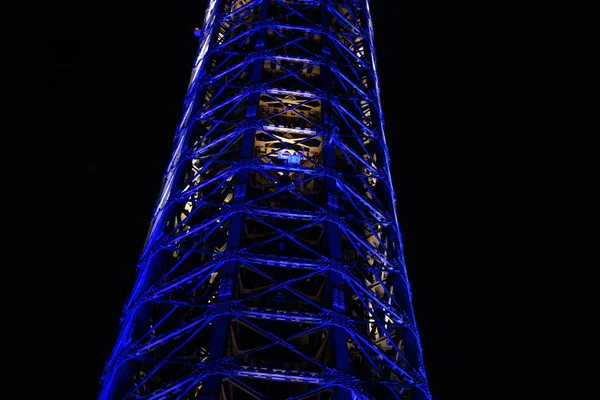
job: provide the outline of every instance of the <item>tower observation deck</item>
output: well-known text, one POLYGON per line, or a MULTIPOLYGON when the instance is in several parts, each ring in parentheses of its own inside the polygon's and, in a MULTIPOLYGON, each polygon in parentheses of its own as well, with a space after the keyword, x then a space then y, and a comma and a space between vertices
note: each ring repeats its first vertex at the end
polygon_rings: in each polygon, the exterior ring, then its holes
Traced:
POLYGON ((204 25, 195 31, 200 43, 174 142, 174 149, 139 262, 136 281, 125 306, 120 332, 104 372, 99 399, 180 399, 227 400, 430 399, 403 257, 385 138, 374 50, 373 29, 368 0, 208 0, 204 25))

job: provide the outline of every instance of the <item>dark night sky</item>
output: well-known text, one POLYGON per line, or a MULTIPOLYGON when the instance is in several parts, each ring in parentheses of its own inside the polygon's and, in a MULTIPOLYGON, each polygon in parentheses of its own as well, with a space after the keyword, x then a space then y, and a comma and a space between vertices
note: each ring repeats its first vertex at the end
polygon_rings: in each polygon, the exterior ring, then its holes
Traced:
MULTIPOLYGON (((598 256, 588 212, 596 179, 591 172, 593 149, 583 144, 568 111, 578 100, 567 96, 571 87, 581 83, 569 60, 578 60, 564 28, 563 11, 547 3, 499 2, 492 6, 486 1, 385 0, 372 2, 383 105, 406 258, 431 389, 435 400, 492 399, 583 399, 590 393, 598 370, 591 346, 598 256)), ((202 24, 205 1, 130 1, 125 9, 121 2, 100 2, 88 9, 74 10, 84 17, 65 28, 52 45, 56 88, 79 129, 71 165, 74 200, 72 223, 72 399, 92 399, 97 395, 99 375, 115 339, 120 313, 133 281, 136 261, 142 247, 169 154, 196 48, 193 28, 202 24)))

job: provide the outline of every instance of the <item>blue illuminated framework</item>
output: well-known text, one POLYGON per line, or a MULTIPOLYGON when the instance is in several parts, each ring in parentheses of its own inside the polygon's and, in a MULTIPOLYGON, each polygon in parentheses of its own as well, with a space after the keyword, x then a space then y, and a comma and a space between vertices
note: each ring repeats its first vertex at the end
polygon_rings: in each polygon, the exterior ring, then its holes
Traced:
POLYGON ((203 28, 196 31, 200 43, 171 159, 138 268, 138 277, 124 310, 121 330, 103 377, 100 399, 285 399, 289 400, 366 399, 430 399, 412 307, 410 290, 403 259, 381 109, 368 0, 209 0, 203 28))

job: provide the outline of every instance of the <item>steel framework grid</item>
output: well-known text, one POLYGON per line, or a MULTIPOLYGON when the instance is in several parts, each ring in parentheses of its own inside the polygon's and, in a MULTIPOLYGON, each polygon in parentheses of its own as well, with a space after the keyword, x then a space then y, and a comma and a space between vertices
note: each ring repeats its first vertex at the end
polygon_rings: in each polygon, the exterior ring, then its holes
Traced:
POLYGON ((373 41, 373 30, 368 0, 209 0, 203 28, 195 30, 200 42, 171 159, 138 268, 138 277, 123 312, 121 331, 104 373, 99 399, 285 399, 289 400, 364 399, 430 399, 412 307, 410 290, 403 259, 381 109, 373 41))

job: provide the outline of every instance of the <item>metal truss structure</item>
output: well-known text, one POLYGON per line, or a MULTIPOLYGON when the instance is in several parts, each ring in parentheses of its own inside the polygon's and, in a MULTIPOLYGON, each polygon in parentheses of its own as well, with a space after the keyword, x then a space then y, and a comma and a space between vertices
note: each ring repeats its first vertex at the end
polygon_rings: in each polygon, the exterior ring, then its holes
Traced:
POLYGON ((102 380, 100 399, 206 399, 223 400, 264 399, 310 400, 345 399, 430 399, 404 264, 384 134, 368 0, 209 0, 203 28, 196 31, 200 44, 184 106, 184 114, 175 139, 174 150, 138 269, 138 276, 122 317, 122 328, 102 380))

